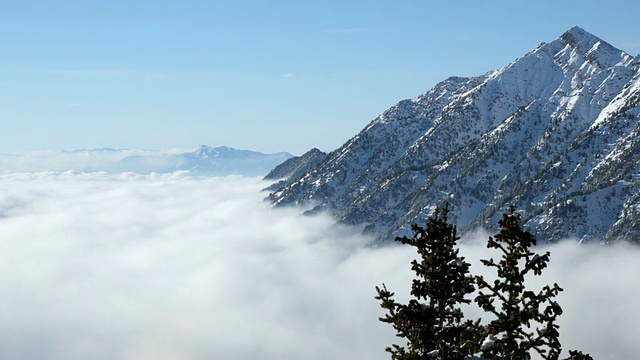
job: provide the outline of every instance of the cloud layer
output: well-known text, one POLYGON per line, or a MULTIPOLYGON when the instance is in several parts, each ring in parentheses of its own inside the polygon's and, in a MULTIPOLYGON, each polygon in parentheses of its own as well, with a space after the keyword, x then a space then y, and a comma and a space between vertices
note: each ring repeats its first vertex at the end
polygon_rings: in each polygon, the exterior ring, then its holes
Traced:
MULTIPOLYGON (((300 217, 298 209, 269 209, 258 190, 265 185, 255 178, 228 177, 192 180, 183 173, 147 176, 59 173, 34 174, 0 176, 0 287, 5 295, 0 297, 0 358, 44 359, 388 359, 384 348, 397 340, 391 327, 376 320, 384 314, 375 299, 375 287, 383 282, 402 299, 407 299, 411 275, 409 262, 415 255, 409 247, 370 248, 358 229, 335 226, 328 216, 300 217)), ((565 310, 561 331, 566 348, 580 348, 599 358, 634 359, 634 329, 640 320, 634 301, 640 293, 636 279, 640 273, 635 261, 640 254, 637 248, 581 246, 569 242, 551 247, 552 263, 538 284, 557 281, 566 290, 558 300, 565 310)), ((481 242, 467 239, 462 250, 471 262, 489 255, 481 242)))
POLYGON ((9 175, 16 173, 35 173, 47 171, 56 172, 63 172, 72 170, 78 172, 104 172, 115 173, 122 172, 123 167, 121 161, 126 158, 144 157, 151 158, 167 157, 194 150, 179 149, 162 151, 118 149, 105 148, 105 149, 62 151, 49 150, 45 151, 35 151, 11 153, 0 153, 0 174, 9 175))

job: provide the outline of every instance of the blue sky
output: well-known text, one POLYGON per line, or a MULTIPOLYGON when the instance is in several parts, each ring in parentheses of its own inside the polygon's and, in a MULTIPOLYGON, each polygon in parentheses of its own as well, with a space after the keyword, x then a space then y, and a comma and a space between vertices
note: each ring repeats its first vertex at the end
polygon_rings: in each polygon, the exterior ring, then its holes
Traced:
POLYGON ((541 43, 552 41, 575 24, 634 56, 640 52, 639 1, 430 1, 426 0, 366 1, 204 1, 78 0, 36 1, 22 0, 0 4, 0 151, 117 147, 139 149, 193 148, 200 144, 223 145, 266 152, 288 151, 298 155, 314 146, 329 152, 342 144, 383 111, 401 99, 417 96, 447 77, 479 75, 504 66, 541 43))

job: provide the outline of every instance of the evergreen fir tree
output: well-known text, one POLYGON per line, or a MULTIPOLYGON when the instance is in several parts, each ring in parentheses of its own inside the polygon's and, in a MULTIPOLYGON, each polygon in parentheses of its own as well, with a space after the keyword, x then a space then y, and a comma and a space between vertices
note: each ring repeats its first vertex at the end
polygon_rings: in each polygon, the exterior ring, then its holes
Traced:
POLYGON ((557 284, 546 286, 540 291, 536 293, 525 288, 525 277, 531 274, 540 276, 549 261, 550 252, 540 255, 536 254, 530 249, 537 244, 534 236, 520 228, 520 215, 515 213, 512 205, 509 215, 505 214, 499 222, 500 232, 489 240, 487 246, 499 250, 501 257, 497 263, 494 259, 481 260, 484 265, 496 269, 497 279, 492 283, 486 282, 482 276, 476 276, 479 293, 475 300, 482 309, 497 317, 486 326, 486 339, 481 346, 483 359, 507 359, 520 360, 531 359, 531 352, 535 350, 545 359, 559 359, 561 348, 556 318, 563 313, 561 307, 552 299, 562 290, 557 284))
POLYGON ((395 344, 387 349, 393 359, 449 359, 462 360, 475 350, 468 340, 477 336, 477 324, 468 320, 463 322, 463 312, 458 305, 471 302, 465 297, 474 291, 473 278, 469 272, 469 265, 458 255, 456 227, 447 222, 448 204, 441 210, 436 209, 433 216, 428 219, 425 229, 413 223, 412 228, 414 232, 413 237, 396 238, 396 241, 414 246, 420 255, 420 261, 414 260, 411 264, 417 278, 413 280, 411 294, 413 298, 406 304, 397 303, 393 298, 394 294, 384 286, 376 288, 381 306, 389 312, 380 321, 393 324, 398 336, 407 339, 406 347, 395 344))

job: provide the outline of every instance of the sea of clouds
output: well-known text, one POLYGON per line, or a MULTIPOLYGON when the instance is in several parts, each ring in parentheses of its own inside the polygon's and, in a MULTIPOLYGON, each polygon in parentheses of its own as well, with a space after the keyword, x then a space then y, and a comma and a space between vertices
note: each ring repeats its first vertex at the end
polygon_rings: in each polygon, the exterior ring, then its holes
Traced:
POLYGON ((44 170, 62 172, 72 169, 79 172, 89 173, 94 172, 103 172, 116 173, 126 171, 121 163, 123 159, 130 157, 155 158, 162 157, 166 158, 188 151, 184 149, 166 150, 167 151, 119 149, 105 148, 103 149, 90 149, 67 151, 48 150, 42 151, 6 152, 0 153, 0 174, 8 175, 14 173, 36 173, 44 170))
MULTIPOLYGON (((0 181, 0 359, 389 359, 383 348, 399 340, 390 325, 377 321, 384 313, 375 299, 375 286, 385 283, 402 300, 407 300, 412 276, 409 262, 416 256, 411 246, 370 247, 369 240, 356 228, 336 226, 329 216, 301 217, 299 208, 273 209, 263 201, 265 183, 257 178, 232 177, 194 178, 187 172, 148 175, 68 172, 4 173, 0 181)), ((640 295, 640 249, 629 246, 580 245, 570 240, 548 247, 552 261, 541 278, 532 279, 532 289, 556 281, 566 290, 557 298, 564 311, 560 323, 564 349, 581 349, 599 359, 636 359, 636 331, 640 318, 636 301, 640 295)), ((478 259, 497 255, 484 247, 485 235, 478 235, 462 240, 461 251, 476 273, 487 273, 478 264, 478 259)), ((482 314, 472 306, 466 312, 472 319, 482 314)))

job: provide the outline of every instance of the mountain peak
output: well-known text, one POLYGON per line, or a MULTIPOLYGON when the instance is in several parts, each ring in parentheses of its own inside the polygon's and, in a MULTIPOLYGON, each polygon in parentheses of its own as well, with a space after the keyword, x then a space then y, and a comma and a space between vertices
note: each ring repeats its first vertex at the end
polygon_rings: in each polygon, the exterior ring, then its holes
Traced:
POLYGON ((591 34, 585 30, 575 25, 560 36, 560 40, 564 41, 567 44, 577 49, 580 53, 584 53, 593 47, 597 43, 602 41, 601 39, 591 34))
POLYGON ((606 51, 623 53, 623 51, 616 48, 610 44, 602 40, 596 36, 577 26, 574 26, 561 35, 559 39, 576 50, 579 53, 583 55, 597 48, 608 49, 606 51))
POLYGON ((573 26, 564 33, 563 36, 568 35, 566 36, 571 36, 575 38, 594 38, 598 40, 600 40, 600 39, 578 26, 573 26))
POLYGON ((558 39, 549 44, 541 46, 555 55, 566 55, 566 61, 572 61, 570 53, 566 51, 568 46, 576 54, 597 68, 602 70, 616 66, 622 63, 627 63, 633 59, 623 51, 602 40, 596 36, 577 26, 574 26, 561 35, 558 39))
POLYGON ((640 197, 636 196, 640 183, 637 166, 640 161, 640 126, 637 77, 640 64, 627 54, 577 26, 571 28, 554 41, 540 46, 503 68, 475 78, 450 78, 410 101, 402 101, 375 119, 354 137, 310 167, 292 173, 288 179, 273 186, 269 198, 275 205, 304 204, 315 206, 312 212, 327 209, 342 223, 360 225, 380 240, 411 234, 410 223, 424 223, 438 205, 448 201, 452 208, 450 218, 464 230, 493 225, 511 203, 523 211, 523 223, 542 239, 553 241, 568 237, 590 240, 616 241, 622 239, 640 242, 640 217, 634 209, 640 207, 640 197))

